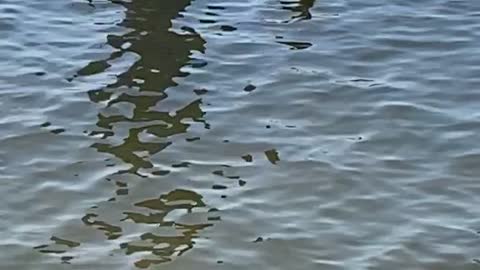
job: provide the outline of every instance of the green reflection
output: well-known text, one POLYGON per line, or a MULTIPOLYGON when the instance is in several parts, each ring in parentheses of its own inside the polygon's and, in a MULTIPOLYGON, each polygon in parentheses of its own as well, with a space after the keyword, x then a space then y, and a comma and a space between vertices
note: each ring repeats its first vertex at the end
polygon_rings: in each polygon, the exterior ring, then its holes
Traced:
POLYGON ((292 16, 292 19, 303 20, 308 20, 312 18, 312 16, 310 12, 310 10, 314 5, 316 0, 289 0, 285 1, 281 1, 283 8, 290 10, 298 14, 292 16))
POLYGON ((103 135, 102 140, 93 145, 98 151, 111 154, 130 165, 129 169, 121 172, 137 173, 141 169, 153 168, 153 164, 148 160, 150 156, 155 154, 169 146, 171 142, 168 138, 176 134, 185 133, 190 125, 186 121, 202 122, 208 127, 203 119, 204 113, 201 109, 201 99, 192 100, 176 111, 163 111, 152 107, 158 107, 159 103, 168 97, 165 90, 177 85, 173 79, 177 77, 184 77, 189 74, 180 70, 185 66, 200 67, 206 64, 190 57, 193 51, 203 52, 205 41, 190 28, 182 34, 171 31, 172 21, 190 4, 191 0, 164 1, 150 0, 136 1, 128 3, 121 3, 126 9, 126 17, 120 25, 132 31, 122 36, 108 35, 108 44, 117 49, 108 59, 92 62, 78 72, 77 76, 86 76, 104 72, 113 65, 112 61, 124 57, 128 54, 134 53, 138 59, 128 70, 118 75, 115 82, 101 89, 89 91, 89 97, 94 103, 105 104, 105 110, 123 104, 127 104, 134 110, 126 115, 121 113, 111 114, 100 111, 97 122, 98 130, 92 131, 91 135, 103 135), (109 138, 122 136, 115 130, 121 126, 129 129, 126 137, 116 139, 117 143, 112 143, 109 138), (143 133, 153 135, 156 140, 152 139, 147 142, 140 140, 143 133), (145 156, 138 153, 149 153, 145 156), (123 142, 118 143, 119 139, 123 142))
POLYGON ((193 248, 194 240, 200 231, 213 225, 208 220, 206 211, 200 212, 202 217, 193 223, 186 224, 173 220, 167 220, 167 216, 174 211, 183 210, 183 215, 187 215, 193 213, 195 209, 205 209, 205 204, 202 199, 201 195, 189 190, 178 189, 162 195, 158 198, 146 200, 135 204, 136 207, 148 209, 148 214, 137 213, 133 212, 125 212, 126 218, 121 221, 132 221, 138 224, 155 224, 162 228, 167 228, 174 229, 174 233, 165 234, 161 234, 157 232, 148 232, 141 235, 139 239, 121 244, 127 255, 133 254, 139 252, 150 254, 135 262, 135 265, 140 268, 146 268, 153 264, 157 264, 170 261, 175 257, 180 256, 187 251, 193 248))
POLYGON ((174 112, 173 114, 168 112, 148 111, 137 111, 132 118, 121 115, 109 116, 99 116, 99 121, 98 125, 105 128, 110 128, 117 123, 133 123, 138 122, 146 125, 140 127, 130 128, 128 136, 124 139, 122 144, 116 145, 112 145, 108 143, 100 142, 93 145, 99 152, 104 152, 112 154, 133 167, 127 171, 135 173, 141 168, 151 168, 154 166, 146 158, 139 155, 135 152, 147 151, 149 155, 155 154, 169 146, 172 142, 142 142, 140 139, 141 132, 145 132, 160 138, 166 138, 176 134, 185 133, 190 125, 182 121, 189 119, 198 122, 206 123, 202 118, 204 114, 200 108, 201 100, 195 100, 181 109, 174 112), (162 123, 148 123, 153 121, 162 123))
MULTIPOLYGON (((149 158, 172 144, 172 136, 187 132, 192 122, 200 122, 208 129, 201 106, 202 102, 192 90, 192 98, 186 101, 175 110, 162 109, 161 103, 174 93, 176 84, 175 78, 189 76, 181 67, 199 68, 207 64, 191 57, 194 51, 203 53, 205 41, 191 28, 185 27, 183 34, 172 31, 172 20, 179 16, 190 4, 192 0, 133 0, 129 2, 114 2, 125 7, 126 17, 119 25, 132 31, 120 36, 114 35, 108 36, 108 44, 117 49, 106 59, 92 62, 77 72, 76 77, 100 74, 135 56, 137 60, 124 72, 116 76, 116 80, 103 88, 89 91, 88 95, 91 101, 98 104, 100 108, 95 130, 90 132, 91 136, 99 136, 98 141, 92 145, 97 151, 110 154, 129 165, 128 169, 117 173, 128 173, 140 175, 140 170, 154 168, 149 158), (124 113, 125 106, 132 109, 124 113)), ((133 241, 129 238, 120 245, 127 255, 138 253, 149 253, 134 264, 140 268, 146 268, 151 265, 169 261, 192 248, 199 232, 212 225, 209 221, 208 212, 201 195, 189 190, 177 189, 155 198, 138 202, 127 210, 120 201, 132 199, 126 182, 116 181, 115 186, 115 195, 105 203, 90 208, 81 219, 84 225, 102 232, 108 240, 127 238, 123 226, 128 223, 143 224, 136 226, 140 237, 133 241), (175 219, 179 212, 190 217, 188 224, 175 219), (124 214, 120 217, 112 217, 112 209, 119 209, 124 214), (169 230, 168 235, 158 231, 159 229, 169 230)), ((53 244, 36 247, 42 253, 62 253, 79 245, 64 239, 52 238, 53 244)), ((152 171, 152 175, 166 175, 168 171, 152 171)), ((72 257, 63 257, 62 262, 68 263, 72 257)), ((217 216, 211 220, 220 220, 217 216)))
MULTIPOLYGON (((173 111, 157 109, 162 101, 168 98, 166 90, 177 85, 173 79, 189 75, 180 69, 185 66, 200 67, 206 64, 191 58, 192 51, 203 52, 205 41, 189 27, 184 35, 170 31, 172 25, 171 20, 176 17, 190 4, 190 0, 164 1, 151 0, 135 1, 121 4, 126 8, 126 18, 120 25, 133 30, 122 36, 108 36, 108 43, 117 50, 107 60, 93 62, 78 72, 78 76, 86 76, 103 72, 112 66, 113 60, 121 59, 129 53, 133 53, 140 58, 125 72, 117 76, 117 81, 101 89, 88 92, 91 101, 105 105, 105 109, 128 103, 134 110, 127 115, 118 113, 114 114, 98 113, 97 129, 92 135, 103 134, 102 139, 93 145, 98 151, 111 154, 130 165, 129 170, 118 172, 139 174, 139 170, 153 168, 153 164, 149 161, 149 157, 163 150, 172 143, 170 136, 187 132, 190 125, 186 122, 200 122, 209 127, 203 119, 204 113, 201 108, 201 99, 190 100, 180 109, 173 111), (126 137, 121 138, 122 142, 113 144, 110 140, 123 135, 116 131, 120 126, 127 129, 126 137), (152 135, 154 139, 142 140, 145 134, 152 135)), ((121 223, 130 222, 153 225, 157 228, 173 229, 173 234, 164 235, 155 230, 142 233, 138 239, 120 244, 127 255, 141 252, 150 254, 135 262, 136 267, 146 268, 151 265, 169 261, 192 248, 199 231, 211 225, 207 218, 192 224, 184 224, 167 218, 169 213, 183 211, 190 215, 194 208, 204 208, 205 204, 202 200, 202 196, 192 191, 177 189, 154 199, 145 200, 135 204, 139 211, 125 211, 121 223)), ((122 236, 121 224, 113 225, 102 221, 98 214, 88 213, 82 220, 86 224, 104 232, 108 239, 115 239, 122 236)), ((117 189, 117 196, 128 196, 128 190, 124 184, 120 195, 117 189)), ((114 204, 116 198, 109 199, 114 204)))
POLYGON ((279 161, 280 161, 279 155, 277 151, 278 150, 272 149, 270 150, 265 151, 265 154, 267 158, 271 163, 275 165, 279 161))
POLYGON ((121 235, 122 231, 121 227, 109 224, 106 222, 100 220, 96 220, 98 217, 98 215, 93 213, 87 213, 82 219, 83 223, 88 226, 91 226, 99 230, 103 231, 107 238, 107 239, 112 240, 119 238, 121 235))
POLYGON ((80 246, 80 243, 73 241, 65 239, 60 238, 53 235, 50 239, 53 243, 47 245, 43 245, 35 247, 33 248, 35 249, 42 253, 46 253, 59 254, 67 252, 67 250, 80 246))
POLYGON ((123 213, 127 216, 124 220, 130 219, 136 223, 157 224, 164 225, 171 225, 171 223, 164 223, 163 218, 171 211, 181 209, 187 210, 188 213, 192 212, 192 209, 196 207, 206 207, 202 200, 202 196, 192 191, 180 189, 178 189, 167 194, 161 196, 157 199, 146 200, 135 204, 136 206, 158 211, 155 213, 146 215, 132 212, 127 212, 123 213))

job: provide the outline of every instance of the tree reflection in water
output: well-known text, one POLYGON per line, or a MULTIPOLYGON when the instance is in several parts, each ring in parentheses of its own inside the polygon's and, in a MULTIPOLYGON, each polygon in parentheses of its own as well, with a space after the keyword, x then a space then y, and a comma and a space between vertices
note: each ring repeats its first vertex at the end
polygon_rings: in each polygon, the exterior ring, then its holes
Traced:
MULTIPOLYGON (((101 152, 111 154, 130 166, 127 170, 120 171, 115 174, 135 174, 143 177, 140 171, 154 168, 149 158, 172 144, 171 137, 186 132, 190 125, 186 121, 198 122, 208 127, 203 117, 205 113, 201 110, 201 99, 194 98, 175 111, 158 110, 158 105, 168 97, 166 90, 177 85, 173 78, 189 76, 180 69, 186 66, 200 67, 206 64, 192 58, 192 51, 203 52, 205 41, 189 27, 182 33, 172 31, 172 20, 191 4, 191 0, 160 1, 154 0, 135 1, 118 3, 125 7, 126 17, 119 25, 132 31, 120 36, 108 35, 108 44, 116 50, 106 59, 92 62, 77 72, 76 77, 89 76, 106 72, 117 62, 133 54, 139 59, 124 72, 118 75, 114 82, 102 88, 88 92, 90 100, 100 106, 96 130, 92 131, 89 135, 102 137, 91 146, 101 152), (122 104, 127 104, 133 108, 133 113, 123 114, 117 109, 113 115, 111 109, 122 104), (141 141, 145 134, 151 135, 154 139, 141 141), (119 132, 126 127, 128 132, 119 132)), ((137 240, 123 242, 120 247, 128 255, 139 253, 150 253, 135 262, 136 267, 146 268, 153 264, 167 262, 191 249, 200 231, 212 225, 205 215, 212 210, 206 207, 201 195, 191 190, 175 189, 156 198, 135 203, 135 211, 124 211, 119 224, 110 224, 102 213, 108 212, 108 205, 103 207, 96 206, 88 210, 82 219, 84 225, 102 231, 108 240, 122 240, 123 235, 122 224, 129 223, 156 225, 154 229, 141 234, 137 240), (203 218, 193 223, 185 223, 167 218, 168 214, 184 210, 186 215, 201 212, 203 218), (167 235, 161 229, 167 229, 167 235)), ((61 254, 81 244, 73 241, 52 237, 53 244, 36 247, 40 252, 61 254)), ((128 190, 125 183, 117 192, 117 197, 110 199, 109 203, 115 203, 120 196, 128 196, 128 190)))
POLYGON ((205 41, 188 27, 190 32, 181 34, 169 30, 172 26, 171 20, 175 17, 190 4, 191 0, 167 1, 146 0, 122 3, 126 9, 126 17, 120 25, 133 31, 121 36, 108 36, 108 43, 117 50, 107 59, 91 63, 77 73, 81 76, 90 75, 103 72, 111 66, 111 62, 132 52, 140 58, 125 72, 117 76, 117 80, 103 89, 89 91, 89 96, 92 101, 99 104, 106 104, 105 111, 118 104, 127 104, 134 108, 132 115, 99 113, 97 125, 99 129, 90 134, 95 135, 102 134, 104 140, 93 145, 98 151, 108 153, 113 155, 130 165, 129 172, 138 174, 140 169, 149 169, 154 166, 147 158, 170 146, 171 142, 168 138, 174 135, 186 132, 189 126, 184 120, 191 120, 204 123, 200 99, 193 100, 176 111, 160 111, 153 108, 168 97, 165 91, 170 87, 175 86, 174 78, 189 75, 179 69, 185 66, 191 65, 198 66, 203 64, 191 58, 192 51, 203 52, 205 41), (145 142, 140 139, 143 132, 152 135, 158 140, 152 142, 145 142), (121 126, 128 127, 128 134, 123 138, 118 138, 120 132, 114 131, 121 126), (118 144, 110 141, 124 141, 118 144), (147 155, 138 154, 147 151, 147 155), (111 140, 106 140, 110 137, 115 137, 111 140))
MULTIPOLYGON (((98 151, 111 154, 130 165, 130 169, 118 173, 132 173, 140 175, 139 170, 153 168, 153 164, 149 161, 149 157, 168 147, 172 142, 168 138, 174 135, 187 132, 189 125, 184 120, 191 120, 205 124, 200 98, 193 100, 176 111, 161 111, 153 108, 168 97, 165 91, 175 86, 174 77, 184 77, 189 75, 179 69, 188 65, 199 65, 197 60, 191 58, 192 51, 203 52, 205 41, 197 34, 192 31, 182 34, 171 31, 172 20, 190 4, 191 0, 166 1, 144 0, 121 4, 126 8, 126 17, 120 25, 133 31, 121 36, 108 36, 108 43, 118 50, 111 55, 109 59, 92 63, 77 73, 81 75, 90 75, 96 72, 101 72, 110 67, 112 61, 123 56, 127 53, 135 53, 139 58, 128 70, 118 76, 116 82, 104 88, 88 92, 92 102, 101 104, 106 103, 106 109, 117 104, 126 103, 133 106, 133 114, 128 116, 123 114, 107 115, 99 112, 97 125, 100 129, 95 134, 103 134, 103 140, 93 145, 98 151), (128 126, 127 137, 123 138, 121 144, 114 144, 107 141, 110 137, 122 136, 115 131, 119 125, 128 126), (146 142, 140 140, 142 133, 153 135, 157 139, 146 142)), ((166 221, 166 216, 173 211, 184 210, 189 213, 196 209, 206 208, 201 196, 193 191, 177 189, 154 199, 147 200, 134 204, 139 208, 149 209, 148 213, 128 211, 124 213, 125 217, 121 222, 134 222, 138 224, 155 224, 160 227, 174 229, 172 234, 164 235, 153 232, 142 233, 139 240, 126 242, 121 244, 127 255, 149 252, 151 256, 146 256, 135 263, 136 267, 145 268, 151 265, 169 261, 174 257, 179 256, 193 247, 194 239, 201 230, 212 225, 211 223, 183 224, 176 221, 166 221)), ((102 230, 109 239, 121 237, 121 228, 101 222, 99 216, 90 212, 82 219, 86 225, 102 230)))

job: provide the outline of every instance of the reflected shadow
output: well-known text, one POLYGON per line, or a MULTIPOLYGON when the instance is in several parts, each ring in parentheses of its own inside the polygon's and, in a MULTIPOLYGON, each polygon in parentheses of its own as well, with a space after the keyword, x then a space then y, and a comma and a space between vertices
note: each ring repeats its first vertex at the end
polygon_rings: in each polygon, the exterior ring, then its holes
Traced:
MULTIPOLYGON (((120 222, 125 223, 132 222, 141 225, 155 225, 154 227, 150 227, 150 231, 143 233, 136 239, 121 243, 119 248, 123 249, 126 255, 130 255, 139 253, 143 256, 134 263, 138 268, 147 268, 154 264, 158 264, 168 262, 192 249, 200 231, 214 224, 208 220, 215 220, 218 218, 210 216, 215 209, 208 209, 205 204, 201 195, 193 191, 181 189, 177 189, 168 193, 160 195, 159 197, 142 201, 135 203, 135 211, 126 211, 123 213, 125 217, 120 222), (182 218, 187 219, 189 222, 182 222, 182 218)), ((92 226, 104 232, 105 236, 109 239, 116 239, 123 235, 121 227, 109 224, 107 222, 99 220, 99 215, 95 213, 99 209, 92 209, 82 219, 87 226, 92 226)))
MULTIPOLYGON (((172 32, 172 20, 191 4, 191 0, 160 1, 154 0, 142 0, 129 3, 120 3, 126 8, 126 16, 121 26, 132 30, 123 36, 108 36, 108 44, 117 49, 108 59, 91 63, 78 72, 78 76, 86 76, 105 71, 122 58, 132 54, 140 58, 124 72, 118 75, 115 82, 101 89, 89 92, 90 101, 100 104, 105 104, 103 111, 98 114, 97 126, 99 130, 92 132, 92 135, 102 134, 102 139, 93 145, 98 151, 111 154, 130 165, 129 169, 117 173, 132 173, 140 175, 139 170, 153 168, 153 164, 149 161, 149 157, 168 147, 172 142, 169 137, 186 132, 190 125, 186 121, 201 122, 207 127, 201 107, 201 99, 192 99, 175 111, 161 110, 159 104, 168 97, 166 90, 177 85, 174 78, 185 77, 189 74, 182 71, 182 67, 188 66, 199 68, 206 64, 192 58, 192 51, 204 52, 205 41, 191 28, 184 28, 184 33, 172 32), (122 104, 127 104, 134 109, 130 114, 114 113, 105 113, 122 104), (122 128, 127 129, 126 135, 116 131, 122 128), (121 143, 110 143, 121 139, 121 143)), ((157 228, 139 235, 139 239, 125 242, 120 245, 127 255, 138 253, 149 254, 136 261, 135 265, 140 268, 146 268, 153 264, 168 262, 192 248, 199 231, 212 225, 206 218, 186 225, 167 217, 173 212, 184 211, 183 215, 191 215, 194 209, 204 209, 206 205, 202 200, 202 196, 190 190, 174 190, 157 198, 135 203, 138 211, 126 211, 121 223, 151 224, 157 228), (168 233, 162 233, 162 229, 167 229, 168 233)), ((92 209, 82 219, 83 223, 102 231, 108 239, 116 239, 122 236, 122 227, 104 222, 97 209, 92 209)), ((122 188, 123 192, 116 195, 128 195, 128 189, 122 188)))
POLYGON ((90 100, 98 104, 105 106, 98 115, 97 129, 89 134, 102 137, 102 141, 93 145, 98 151, 111 154, 130 165, 129 169, 123 172, 137 173, 141 169, 146 169, 154 167, 147 157, 155 154, 169 146, 171 142, 167 138, 176 134, 185 133, 189 126, 186 121, 202 122, 206 125, 203 119, 204 113, 201 109, 201 99, 192 100, 182 108, 175 111, 163 111, 153 108, 168 97, 166 90, 177 85, 173 79, 188 76, 181 69, 186 66, 197 68, 207 64, 192 58, 192 51, 203 52, 205 42, 193 29, 185 27, 183 33, 172 32, 172 19, 177 18, 185 8, 190 5, 190 0, 167 1, 143 0, 129 3, 121 2, 126 10, 126 17, 119 25, 132 30, 123 36, 108 35, 108 44, 117 50, 107 59, 93 62, 77 72, 77 76, 88 76, 107 71, 113 64, 133 55, 139 59, 124 72, 118 75, 115 82, 101 89, 89 91, 90 100), (132 112, 124 113, 118 113, 114 108, 125 105, 132 108, 132 112), (120 138, 120 133, 115 130, 121 126, 129 128, 127 134, 120 138), (142 135, 153 135, 155 139, 151 139, 147 142, 141 140, 142 135), (114 137, 114 141, 124 141, 121 143, 111 143, 108 137, 114 137), (142 152, 147 152, 148 156, 138 154, 142 152))
MULTIPOLYGON (((201 231, 213 225, 213 222, 220 219, 216 214, 218 210, 207 207, 201 195, 193 191, 182 189, 177 189, 156 198, 148 199, 134 204, 133 210, 123 212, 124 217, 119 225, 113 225, 111 221, 102 220, 101 213, 107 213, 112 205, 90 208, 81 220, 87 226, 102 231, 108 240, 114 240, 122 237, 122 225, 126 226, 132 222, 139 225, 139 230, 148 230, 135 238, 119 244, 126 255, 139 254, 135 259, 135 266, 139 268, 148 268, 153 265, 172 261, 194 247, 195 242, 201 231)), ((33 247, 40 252, 48 254, 64 254, 81 245, 81 243, 70 240, 52 236, 50 244, 33 247)), ((68 263, 67 257, 73 260, 74 256, 61 256, 62 263, 68 263)))
MULTIPOLYGON (((141 171, 155 167, 149 158, 172 144, 172 136, 187 132, 192 122, 200 122, 208 129, 201 106, 202 100, 192 93, 192 98, 175 110, 163 109, 160 103, 168 98, 167 89, 173 92, 176 85, 175 78, 189 76, 182 67, 200 68, 207 64, 191 57, 195 51, 203 54, 205 41, 191 28, 186 27, 177 32, 172 31, 172 20, 180 16, 183 10, 191 4, 191 0, 147 0, 124 2, 111 1, 125 7, 125 18, 119 25, 131 31, 123 35, 108 35, 108 44, 116 50, 106 59, 92 62, 77 72, 75 78, 110 72, 119 64, 133 58, 138 59, 124 71, 117 75, 114 82, 99 89, 89 91, 88 95, 91 101, 99 105, 99 111, 95 130, 89 133, 99 139, 91 146, 100 152, 111 154, 130 167, 116 174, 134 174, 142 176, 141 171), (127 113, 125 107, 132 108, 127 113)), ((212 225, 208 216, 212 210, 207 208, 200 195, 190 190, 177 189, 156 198, 135 203, 133 210, 117 202, 123 196, 128 196, 127 183, 117 182, 116 196, 103 205, 91 207, 81 219, 84 225, 102 232, 108 240, 124 241, 120 246, 127 255, 141 253, 142 258, 136 261, 135 265, 140 268, 146 268, 153 264, 167 262, 191 249, 200 231, 212 225), (138 225, 138 230, 143 233, 134 242, 125 234, 123 227, 133 222, 138 225), (109 219, 107 213, 119 208, 125 217, 115 220, 109 219), (188 222, 179 221, 187 215, 188 222)), ((65 253, 81 244, 53 236, 51 244, 35 247, 39 252, 55 254, 65 253)), ((68 262, 74 257, 65 257, 62 261, 68 262)))
POLYGON ((310 10, 314 5, 316 0, 282 0, 281 3, 283 8, 291 11, 297 13, 296 15, 292 16, 291 20, 308 20, 312 18, 312 16, 310 12, 310 10))
POLYGON ((194 242, 193 240, 198 234, 202 230, 213 225, 213 224, 205 221, 209 219, 205 217, 193 223, 187 224, 179 221, 167 220, 167 216, 174 211, 183 210, 185 215, 192 213, 196 209, 200 209, 206 207, 201 195, 188 190, 177 189, 167 194, 162 195, 158 198, 143 201, 135 204, 135 206, 148 209, 149 213, 145 214, 130 212, 125 212, 126 218, 123 220, 129 220, 139 224, 156 224, 160 227, 171 228, 175 228, 175 233, 168 235, 161 235, 157 233, 145 233, 141 235, 139 240, 124 243, 120 246, 125 249, 127 255, 139 252, 149 252, 152 256, 140 260, 135 263, 136 267, 146 268, 153 264, 171 261, 172 257, 179 256, 193 247, 194 242))
MULTIPOLYGON (((192 51, 204 52, 205 41, 191 28, 184 28, 184 33, 172 32, 172 20, 191 4, 191 0, 160 1, 154 0, 143 0, 120 4, 126 8, 126 17, 120 25, 132 30, 123 36, 108 36, 108 44, 117 49, 108 59, 91 63, 78 72, 78 76, 86 76, 105 71, 116 61, 132 53, 139 58, 128 70, 118 75, 115 82, 101 89, 89 92, 90 101, 100 104, 105 104, 104 111, 98 114, 97 130, 92 135, 102 134, 102 140, 93 145, 98 151, 111 154, 130 165, 129 169, 118 173, 132 173, 140 175, 139 170, 153 168, 153 164, 149 161, 149 157, 168 147, 172 142, 169 138, 177 134, 185 133, 190 125, 186 121, 202 122, 207 128, 201 105, 201 99, 193 99, 179 109, 172 111, 158 109, 160 103, 168 97, 166 90, 177 85, 174 78, 185 77, 189 74, 182 71, 182 67, 188 66, 199 68, 206 64, 192 58, 192 51), (109 114, 105 113, 122 104, 127 104, 134 109, 129 115, 119 113, 109 114), (126 137, 121 137, 120 127, 127 128, 126 137), (110 141, 123 141, 116 144, 110 142, 108 137, 115 137, 110 141), (149 136, 148 142, 141 139, 149 136)), ((134 263, 138 268, 146 268, 151 265, 170 261, 174 257, 179 256, 193 247, 195 238, 200 230, 212 225, 204 220, 188 224, 183 224, 177 221, 167 220, 168 214, 183 210, 191 214, 194 209, 205 207, 202 196, 190 190, 174 190, 155 199, 147 200, 134 204, 139 208, 148 209, 148 213, 129 211, 124 213, 125 217, 121 222, 133 222, 137 224, 154 224, 157 228, 170 229, 168 235, 155 230, 141 234, 138 240, 124 242, 121 247, 128 256, 135 253, 150 253, 134 263)), ((122 227, 103 222, 98 213, 92 212, 85 215, 82 219, 85 225, 90 226, 102 231, 108 239, 116 239, 122 236, 122 227)))

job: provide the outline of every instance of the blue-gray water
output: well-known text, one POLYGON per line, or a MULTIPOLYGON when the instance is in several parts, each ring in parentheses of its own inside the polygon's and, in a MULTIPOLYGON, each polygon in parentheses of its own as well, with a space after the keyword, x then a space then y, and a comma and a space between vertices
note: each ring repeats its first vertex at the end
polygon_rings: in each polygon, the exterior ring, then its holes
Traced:
POLYGON ((98 269, 309 269, 434 269, 479 270, 480 248, 480 105, 480 2, 463 0, 320 1, 310 0, 132 0, 128 1, 40 0, 0 0, 0 199, 0 268, 17 270, 98 269))

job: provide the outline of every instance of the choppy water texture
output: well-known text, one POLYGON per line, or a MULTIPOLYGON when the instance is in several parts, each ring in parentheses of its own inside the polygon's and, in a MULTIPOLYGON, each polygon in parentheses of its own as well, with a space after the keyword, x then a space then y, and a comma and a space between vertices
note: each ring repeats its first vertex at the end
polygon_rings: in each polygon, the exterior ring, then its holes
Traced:
POLYGON ((0 268, 11 269, 267 269, 479 269, 480 249, 480 118, 478 101, 480 97, 480 2, 463 0, 388 1, 242 0, 134 0, 128 1, 36 0, 0 0, 0 164, 1 171, 0 268))

